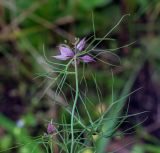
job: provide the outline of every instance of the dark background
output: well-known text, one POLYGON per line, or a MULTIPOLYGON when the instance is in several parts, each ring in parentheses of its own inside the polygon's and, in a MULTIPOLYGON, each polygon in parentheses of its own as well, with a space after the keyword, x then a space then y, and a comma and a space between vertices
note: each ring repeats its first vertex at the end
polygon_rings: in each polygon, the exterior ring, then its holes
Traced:
MULTIPOLYGON (((88 66, 89 71, 94 71, 99 81, 100 86, 103 97, 102 102, 104 109, 107 109, 111 100, 111 89, 113 84, 113 80, 111 70, 112 69, 114 76, 114 98, 117 99, 133 91, 138 90, 125 99, 124 113, 126 111, 129 101, 129 109, 128 114, 134 114, 146 111, 146 113, 129 118, 127 123, 123 123, 118 130, 122 136, 113 136, 109 146, 106 146, 106 149, 120 153, 160 153, 160 57, 160 0, 154 0, 81 0, 0 0, 0 150, 10 152, 28 153, 29 146, 16 144, 25 144, 29 141, 31 136, 43 135, 46 130, 47 121, 51 118, 59 119, 58 117, 60 113, 59 106, 55 105, 49 95, 55 90, 51 88, 41 99, 48 82, 44 82, 44 78, 34 78, 40 73, 48 72, 48 67, 44 63, 43 46, 45 46, 45 51, 48 58, 53 61, 52 55, 58 54, 57 45, 64 42, 64 40, 73 41, 74 37, 82 38, 91 36, 93 33, 92 10, 94 15, 95 30, 97 37, 103 37, 120 19, 124 14, 130 14, 130 16, 125 17, 121 23, 112 32, 109 37, 117 40, 104 41, 97 47, 103 49, 113 49, 113 52, 120 57, 121 63, 111 54, 99 57, 110 63, 119 65, 118 67, 105 64, 101 62, 97 62, 88 66), (132 127, 138 125, 131 129, 129 134, 123 133, 124 130, 132 127), (9 148, 16 146, 13 150, 9 148), (127 47, 118 48, 125 45, 127 47), (133 42, 131 45, 127 45, 133 42)), ((86 72, 87 81, 90 85, 89 96, 94 100, 95 93, 92 80, 86 72)), ((95 101, 95 110, 99 109, 99 104, 95 101)), ((96 112, 91 110, 94 118, 96 118, 96 112)), ((66 89, 65 94, 69 96, 66 89)), ((79 71, 83 71, 80 67, 79 71)))

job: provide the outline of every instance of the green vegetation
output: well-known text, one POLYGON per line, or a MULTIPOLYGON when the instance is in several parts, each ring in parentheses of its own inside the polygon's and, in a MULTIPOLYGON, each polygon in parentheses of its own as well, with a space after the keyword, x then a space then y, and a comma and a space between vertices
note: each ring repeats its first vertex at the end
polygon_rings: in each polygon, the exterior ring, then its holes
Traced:
POLYGON ((97 153, 112 152, 126 148, 130 153, 143 153, 148 152, 155 153, 159 153, 160 140, 157 130, 151 127, 158 127, 159 120, 155 117, 159 106, 159 98, 160 55, 159 51, 160 45, 159 27, 160 23, 160 0, 124 0, 120 1, 112 0, 29 0, 1 0, 0 3, 0 152, 34 153, 58 152, 58 146, 64 150, 71 144, 73 145, 78 142, 76 148, 83 153, 92 153, 95 148, 97 153), (52 56, 57 55, 59 51, 57 47, 59 44, 66 43, 72 46, 76 36, 81 39, 82 37, 91 38, 87 43, 88 49, 92 48, 92 54, 97 62, 88 64, 82 64, 78 65, 78 76, 75 83, 75 76, 77 69, 73 66, 67 67, 67 61, 61 62, 55 60, 52 56), (62 133, 61 143, 57 143, 56 136, 53 145, 50 137, 45 136, 47 125, 52 118, 57 128, 56 134, 60 136, 62 133), (93 144, 84 144, 93 147, 81 147, 82 138, 87 138, 91 139, 93 144), (72 111, 73 101, 77 88, 78 90, 75 107, 72 111), (110 148, 117 140, 119 145, 118 148, 110 148), (124 145, 119 140, 123 141, 129 137, 131 140, 124 145), (77 136, 77 140, 73 135, 73 128, 77 129, 77 136), (136 103, 135 97, 139 97, 139 101, 142 105, 136 103), (155 120, 149 120, 153 115, 155 120), (84 130, 84 135, 79 134, 84 130), (49 143, 51 150, 47 147, 49 143), (72 122, 72 126, 67 126, 72 122), (85 131, 89 131, 87 136, 85 131), (155 106, 152 109, 153 102, 155 106), (71 139, 75 141, 73 144, 71 139), (149 119, 147 123, 147 116, 149 119))

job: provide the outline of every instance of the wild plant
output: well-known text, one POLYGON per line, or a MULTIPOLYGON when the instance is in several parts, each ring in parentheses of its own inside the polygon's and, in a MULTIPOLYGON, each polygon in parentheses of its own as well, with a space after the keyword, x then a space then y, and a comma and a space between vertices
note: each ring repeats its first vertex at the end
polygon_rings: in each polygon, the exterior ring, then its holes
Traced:
MULTIPOLYGON (((70 42, 70 44, 60 44, 58 47, 59 52, 58 55, 54 55, 52 61, 47 58, 45 54, 44 55, 47 64, 52 67, 52 71, 43 75, 50 80, 51 78, 51 83, 44 92, 44 95, 51 86, 55 86, 54 101, 61 106, 64 113, 61 114, 61 120, 59 123, 52 119, 49 122, 47 128, 47 133, 44 137, 46 141, 44 144, 47 152, 83 153, 88 149, 92 152, 98 152, 96 153, 104 152, 104 148, 99 150, 99 140, 108 139, 114 135, 117 129, 127 118, 138 114, 131 115, 127 115, 128 109, 124 116, 117 116, 117 113, 122 111, 123 105, 121 101, 130 96, 133 92, 128 94, 118 101, 114 99, 113 85, 112 88, 112 99, 109 107, 106 109, 102 102, 103 96, 96 77, 96 74, 94 74, 94 70, 92 66, 98 62, 102 62, 111 66, 118 66, 103 60, 99 56, 103 54, 112 54, 120 63, 120 59, 113 51, 117 50, 121 48, 126 47, 132 44, 132 43, 113 49, 99 49, 98 46, 104 41, 114 39, 108 38, 109 34, 118 26, 126 15, 125 14, 112 29, 101 38, 96 37, 94 21, 93 22, 93 28, 94 34, 88 38, 86 37, 80 40, 79 38, 75 38, 74 42, 70 42), (86 78, 86 74, 93 79, 94 88, 94 92, 97 93, 97 99, 99 103, 99 113, 98 117, 93 117, 93 111, 96 111, 94 106, 95 104, 94 100, 90 99, 89 94, 88 82, 86 78), (110 120, 114 120, 114 124, 108 126, 107 131, 105 122, 110 120), (116 113, 109 118, 107 114, 113 113, 116 108, 116 113), (63 102, 58 101, 57 98, 59 96, 63 98, 63 102), (65 94, 66 91, 70 93, 68 98, 65 94), (48 150, 48 145, 51 147, 48 150), (56 60, 58 62, 53 62, 56 60)), ((111 70, 112 79, 114 85, 114 78, 111 70)))

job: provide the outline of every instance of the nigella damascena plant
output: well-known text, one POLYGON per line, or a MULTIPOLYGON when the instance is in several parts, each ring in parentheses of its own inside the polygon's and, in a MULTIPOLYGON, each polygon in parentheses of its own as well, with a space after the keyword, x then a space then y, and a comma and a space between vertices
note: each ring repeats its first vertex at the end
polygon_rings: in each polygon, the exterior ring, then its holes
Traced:
POLYGON ((91 56, 86 54, 82 55, 79 53, 83 52, 86 42, 84 37, 83 39, 79 41, 75 44, 73 49, 71 49, 68 45, 62 44, 58 46, 60 53, 60 55, 52 56, 55 58, 59 60, 66 61, 64 60, 73 59, 75 56, 76 58, 76 62, 78 65, 80 61, 84 62, 85 63, 94 62, 95 60, 91 56))

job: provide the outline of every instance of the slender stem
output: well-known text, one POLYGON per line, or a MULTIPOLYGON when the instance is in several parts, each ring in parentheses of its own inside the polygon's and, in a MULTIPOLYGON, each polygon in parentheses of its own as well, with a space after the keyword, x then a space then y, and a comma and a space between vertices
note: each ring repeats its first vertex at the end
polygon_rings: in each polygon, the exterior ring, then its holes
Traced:
POLYGON ((78 98, 79 87, 78 86, 78 74, 77 65, 77 61, 76 57, 77 59, 76 55, 74 59, 75 67, 75 75, 76 89, 75 97, 72 110, 71 117, 71 152, 69 153, 73 153, 74 139, 74 118, 75 110, 78 98))
POLYGON ((51 153, 53 153, 53 139, 52 141, 53 137, 51 135, 50 140, 51 141, 50 144, 51 153))

